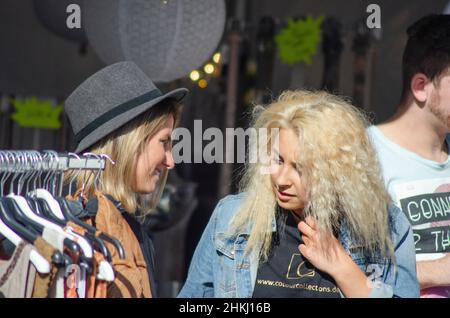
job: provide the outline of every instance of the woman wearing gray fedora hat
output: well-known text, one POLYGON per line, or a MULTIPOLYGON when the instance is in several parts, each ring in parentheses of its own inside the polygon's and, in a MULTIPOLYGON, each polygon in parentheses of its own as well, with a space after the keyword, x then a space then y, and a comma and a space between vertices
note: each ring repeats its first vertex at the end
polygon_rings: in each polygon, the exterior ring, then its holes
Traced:
POLYGON ((125 253, 125 260, 119 258, 111 246, 111 252, 115 269, 118 273, 113 283, 108 286, 107 297, 155 297, 155 286, 153 261, 153 247, 150 236, 141 218, 156 207, 166 182, 168 171, 174 167, 171 144, 171 133, 179 122, 181 110, 180 102, 187 93, 187 89, 180 88, 164 94, 154 84, 133 62, 126 61, 107 66, 84 81, 67 99, 64 106, 72 127, 77 144, 76 153, 85 153, 104 154, 110 157, 114 163, 107 161, 99 182, 95 182, 94 171, 85 171, 77 176, 77 191, 71 196, 85 201, 85 205, 91 200, 96 200, 97 213, 92 223, 101 231, 116 237, 122 243, 125 253), (143 195, 147 195, 147 199, 143 201, 143 195))

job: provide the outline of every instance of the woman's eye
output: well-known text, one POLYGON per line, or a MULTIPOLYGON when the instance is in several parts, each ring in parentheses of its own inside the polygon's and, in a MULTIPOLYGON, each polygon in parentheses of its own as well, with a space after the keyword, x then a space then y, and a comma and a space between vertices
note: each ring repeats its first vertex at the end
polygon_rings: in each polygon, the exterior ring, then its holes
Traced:
POLYGON ((281 159, 278 157, 274 157, 273 160, 276 164, 280 164, 281 165, 283 163, 281 159))

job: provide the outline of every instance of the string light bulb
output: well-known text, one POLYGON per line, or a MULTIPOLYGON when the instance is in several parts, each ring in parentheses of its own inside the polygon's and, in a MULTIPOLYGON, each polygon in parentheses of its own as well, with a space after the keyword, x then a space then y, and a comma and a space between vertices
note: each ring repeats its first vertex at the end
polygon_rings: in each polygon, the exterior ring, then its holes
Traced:
POLYGON ((204 79, 202 79, 198 81, 198 86, 203 89, 204 88, 206 88, 208 84, 206 80, 204 79))
POLYGON ((205 73, 210 74, 214 73, 214 71, 215 69, 213 64, 209 63, 205 65, 204 68, 205 73))
POLYGON ((191 71, 191 72, 189 76, 191 80, 195 82, 195 81, 199 80, 200 76, 200 75, 199 71, 195 70, 191 71))
POLYGON ((216 52, 213 56, 213 61, 217 64, 219 63, 221 58, 221 54, 218 52, 216 52))

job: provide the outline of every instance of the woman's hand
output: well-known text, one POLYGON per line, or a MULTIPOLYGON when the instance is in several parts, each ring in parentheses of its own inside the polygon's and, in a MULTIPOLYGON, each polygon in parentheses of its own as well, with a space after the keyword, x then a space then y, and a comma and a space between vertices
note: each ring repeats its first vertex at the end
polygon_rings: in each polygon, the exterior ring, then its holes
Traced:
POLYGON ((304 244, 299 244, 299 250, 304 257, 316 268, 328 274, 333 278, 343 294, 347 297, 366 297, 370 294, 371 286, 368 279, 358 266, 352 260, 338 240, 331 234, 325 236, 320 234, 317 229, 315 221, 311 217, 307 217, 305 221, 301 221, 298 225, 298 229, 300 230, 304 244))
POLYGON ((300 230, 304 244, 299 244, 299 249, 303 256, 307 258, 310 263, 320 270, 327 273, 332 276, 334 276, 336 271, 339 271, 339 267, 345 266, 346 263, 348 263, 350 258, 338 240, 334 236, 330 234, 325 237, 321 237, 316 227, 316 223, 311 217, 307 217, 305 221, 301 221, 298 225, 298 229, 300 230))

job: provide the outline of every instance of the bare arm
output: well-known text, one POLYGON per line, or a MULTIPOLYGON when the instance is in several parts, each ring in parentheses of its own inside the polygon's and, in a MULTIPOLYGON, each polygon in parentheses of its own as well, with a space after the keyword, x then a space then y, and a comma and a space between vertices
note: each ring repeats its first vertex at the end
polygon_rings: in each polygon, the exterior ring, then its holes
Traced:
POLYGON ((437 286, 450 286, 450 255, 448 252, 443 258, 435 260, 429 261, 417 261, 417 275, 421 290, 422 289, 437 286))
POLYGON ((354 297, 361 298, 367 298, 372 290, 371 283, 370 281, 357 265, 353 261, 347 254, 348 260, 341 263, 342 264, 340 268, 336 268, 336 270, 329 273, 334 278, 337 285, 345 297, 350 298, 354 297))

